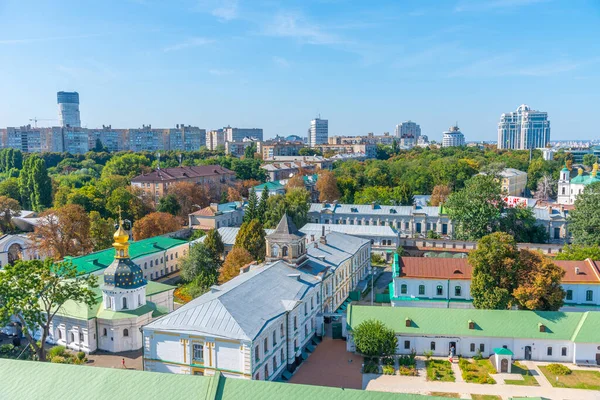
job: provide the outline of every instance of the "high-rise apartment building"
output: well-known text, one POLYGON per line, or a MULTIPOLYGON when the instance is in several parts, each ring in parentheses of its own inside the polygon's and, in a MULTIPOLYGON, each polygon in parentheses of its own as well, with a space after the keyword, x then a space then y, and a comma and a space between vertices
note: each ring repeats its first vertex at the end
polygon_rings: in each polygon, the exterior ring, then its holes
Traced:
POLYGON ((421 129, 419 125, 409 120, 402 123, 396 125, 395 132, 396 137, 400 138, 400 145, 403 146, 412 147, 416 145, 421 134, 421 129))
POLYGON ((129 150, 136 152, 143 151, 149 151, 153 152, 166 149, 165 140, 162 129, 152 129, 150 125, 143 125, 142 128, 136 129, 128 129, 128 136, 129 150))
POLYGON ((309 131, 309 146, 313 147, 320 144, 328 144, 328 120, 319 118, 316 118, 311 121, 311 125, 309 131))
POLYGON ((446 147, 465 146, 465 139, 463 133, 459 129, 457 125, 450 127, 448 131, 443 132, 442 147, 446 147))
POLYGON ((191 126, 189 125, 179 124, 173 129, 168 129, 166 133, 168 136, 168 150, 193 151, 198 151, 200 147, 205 145, 206 139, 206 130, 191 126))
POLYGON ((62 91, 57 93, 57 99, 59 115, 59 122, 61 127, 80 127, 81 125, 79 106, 79 96, 78 92, 64 92, 62 91))
POLYGON ((259 141, 263 141, 263 129, 259 128, 233 128, 229 126, 222 129, 225 133, 225 140, 231 142, 242 142, 244 138, 253 138, 259 141))
POLYGON ((213 151, 217 150, 218 146, 225 146, 225 140, 226 132, 222 129, 217 130, 211 130, 206 133, 205 144, 208 149, 213 151))
POLYGON ((42 152, 42 143, 45 139, 44 128, 35 128, 30 125, 17 127, 8 127, 7 132, 6 147, 16 149, 26 153, 42 152))
POLYGON ((550 123, 546 112, 531 110, 529 106, 523 104, 514 112, 506 113, 501 115, 501 119, 498 125, 498 142, 497 147, 500 149, 532 149, 545 147, 550 142, 550 123))

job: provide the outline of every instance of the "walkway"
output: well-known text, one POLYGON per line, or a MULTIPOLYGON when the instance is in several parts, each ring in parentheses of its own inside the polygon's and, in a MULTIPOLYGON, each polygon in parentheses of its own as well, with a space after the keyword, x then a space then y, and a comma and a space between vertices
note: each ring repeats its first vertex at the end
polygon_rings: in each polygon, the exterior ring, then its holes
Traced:
POLYGON ((361 369, 363 358, 355 354, 346 351, 346 342, 342 340, 335 340, 328 337, 324 337, 322 342, 316 346, 315 352, 308 357, 308 359, 301 364, 289 382, 297 384, 303 384, 358 389, 362 389, 362 376, 361 369))

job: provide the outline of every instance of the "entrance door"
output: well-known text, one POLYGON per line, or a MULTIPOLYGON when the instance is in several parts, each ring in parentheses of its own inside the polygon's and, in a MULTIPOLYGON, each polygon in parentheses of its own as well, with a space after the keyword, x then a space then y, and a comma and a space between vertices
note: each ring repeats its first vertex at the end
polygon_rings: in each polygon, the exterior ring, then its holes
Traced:
POLYGON ((525 346, 525 350, 524 355, 525 360, 531 360, 531 346, 525 346))
POLYGON ((421 233, 421 223, 416 223, 416 231, 417 233, 421 233))
POLYGON ((505 358, 504 357, 501 361, 501 373, 507 373, 508 371, 508 360, 505 358))
POLYGON ((597 365, 600 365, 600 353, 597 353, 596 356, 596 361, 597 365))
POLYGON ((342 333, 342 323, 340 322, 333 322, 332 325, 332 338, 335 339, 341 339, 343 338, 342 333))
POLYGON ((456 342, 449 342, 449 352, 452 356, 456 355, 456 342))

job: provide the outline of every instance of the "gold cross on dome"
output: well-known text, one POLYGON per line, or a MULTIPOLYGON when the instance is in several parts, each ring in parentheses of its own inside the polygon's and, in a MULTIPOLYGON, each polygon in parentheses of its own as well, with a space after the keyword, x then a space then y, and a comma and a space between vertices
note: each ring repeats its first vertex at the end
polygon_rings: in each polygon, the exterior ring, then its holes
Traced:
POLYGON ((119 219, 120 223, 122 220, 122 210, 120 205, 118 207, 119 219))

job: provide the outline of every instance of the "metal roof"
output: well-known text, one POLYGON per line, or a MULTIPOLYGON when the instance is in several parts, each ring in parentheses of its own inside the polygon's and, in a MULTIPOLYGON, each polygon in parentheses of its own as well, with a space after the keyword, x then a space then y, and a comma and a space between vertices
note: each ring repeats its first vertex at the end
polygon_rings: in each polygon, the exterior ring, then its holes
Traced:
POLYGON ((358 216, 371 215, 407 216, 422 214, 434 217, 440 215, 440 207, 424 206, 388 206, 375 204, 375 205, 346 204, 316 203, 312 203, 309 212, 331 212, 335 214, 350 214, 358 216))
POLYGON ((275 263, 258 265, 222 285, 195 299, 173 312, 147 325, 144 329, 206 335, 243 340, 253 340, 269 321, 285 312, 295 302, 303 299, 308 290, 319 282, 314 276, 292 267, 281 260, 275 263))
POLYGON ((389 226, 363 225, 326 224, 308 223, 303 226, 300 231, 308 235, 314 234, 317 237, 321 237, 323 227, 325 227, 326 234, 330 232, 336 232, 356 236, 387 237, 397 237, 397 233, 389 226))
MULTIPOLYGON (((234 246, 237 235, 241 227, 223 227, 218 229, 218 231, 222 239, 222 242, 227 246, 234 246)), ((204 242, 206 236, 204 236, 191 242, 192 244, 200 242, 204 242)), ((272 229, 265 229, 265 234, 268 235, 275 231, 272 229)))

